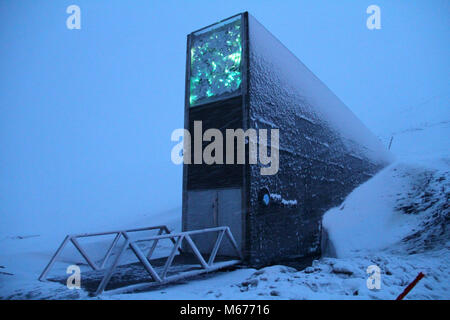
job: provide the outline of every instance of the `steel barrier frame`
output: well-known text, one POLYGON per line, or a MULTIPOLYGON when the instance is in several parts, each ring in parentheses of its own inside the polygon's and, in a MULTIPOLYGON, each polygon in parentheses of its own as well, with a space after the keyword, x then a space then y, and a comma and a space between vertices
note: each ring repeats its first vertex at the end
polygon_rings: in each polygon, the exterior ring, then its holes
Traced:
POLYGON ((113 290, 108 290, 108 292, 120 292, 170 283, 184 278, 201 274, 238 264, 241 260, 232 260, 215 263, 214 261, 220 248, 224 235, 228 238, 238 257, 242 259, 242 255, 232 234, 229 228, 225 226, 219 227, 175 233, 171 233, 165 225, 134 229, 95 233, 90 233, 74 235, 67 235, 52 257, 38 279, 44 281, 59 256, 67 244, 71 242, 87 263, 94 270, 105 270, 103 277, 94 295, 94 297, 103 293, 113 274, 119 263, 120 259, 127 248, 131 250, 138 260, 143 266, 153 281, 141 284, 129 286, 113 290), (112 234, 116 235, 102 260, 101 264, 97 265, 88 255, 81 246, 77 239, 82 238, 103 236, 112 234), (167 276, 168 271, 172 264, 177 252, 182 253, 181 245, 185 239, 202 268, 198 270, 185 271, 175 275, 167 276), (158 241, 164 239, 169 239, 174 245, 160 275, 157 273, 151 264, 150 260, 157 246, 158 241), (208 261, 205 260, 190 235, 196 235, 217 232, 218 236, 210 253, 208 261), (154 236, 137 238, 132 240, 129 235, 131 233, 151 230, 158 230, 158 234, 154 236), (125 240, 109 268, 105 269, 106 263, 121 238, 125 240), (153 240, 153 243, 146 255, 136 243, 153 240))

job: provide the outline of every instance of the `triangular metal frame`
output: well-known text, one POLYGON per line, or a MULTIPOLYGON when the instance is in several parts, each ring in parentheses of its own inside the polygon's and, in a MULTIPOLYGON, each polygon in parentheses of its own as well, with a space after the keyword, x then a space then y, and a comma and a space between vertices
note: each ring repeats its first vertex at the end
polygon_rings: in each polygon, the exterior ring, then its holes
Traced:
POLYGON ((103 270, 107 261, 116 247, 120 239, 123 238, 125 243, 120 247, 111 265, 106 269, 102 279, 94 295, 96 296, 104 292, 125 250, 129 248, 144 267, 147 273, 151 276, 152 282, 144 284, 145 286, 172 282, 186 277, 216 270, 225 267, 240 263, 240 260, 232 260, 218 263, 214 263, 224 238, 227 237, 235 251, 237 256, 242 259, 241 253, 233 236, 229 228, 225 226, 213 228, 175 233, 170 233, 169 229, 165 226, 157 226, 153 227, 91 234, 73 235, 66 236, 46 267, 39 278, 39 280, 43 281, 67 244, 70 241, 93 270, 103 270), (116 234, 99 267, 94 261, 93 261, 79 243, 77 238, 101 236, 110 234, 116 234), (168 276, 168 272, 173 263, 175 257, 178 252, 182 253, 181 246, 183 240, 186 240, 188 246, 198 261, 201 269, 181 272, 180 274, 168 276), (164 265, 162 272, 159 274, 151 264, 150 259, 157 246, 158 241, 164 239, 169 239, 173 242, 173 247, 164 265), (214 245, 209 255, 208 262, 203 256, 190 236, 212 232, 217 232, 218 234, 214 245), (130 238, 129 233, 140 231, 154 230, 159 229, 156 236, 140 238, 133 240, 130 238), (136 243, 144 241, 154 241, 146 255, 136 243))

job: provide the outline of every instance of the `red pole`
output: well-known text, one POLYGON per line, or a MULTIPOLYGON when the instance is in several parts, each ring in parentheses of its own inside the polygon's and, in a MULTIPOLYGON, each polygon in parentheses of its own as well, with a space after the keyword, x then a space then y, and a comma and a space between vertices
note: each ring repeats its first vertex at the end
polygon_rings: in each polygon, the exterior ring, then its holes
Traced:
POLYGON ((397 298, 396 300, 402 300, 414 287, 424 276, 424 275, 421 271, 417 276, 404 290, 397 298))

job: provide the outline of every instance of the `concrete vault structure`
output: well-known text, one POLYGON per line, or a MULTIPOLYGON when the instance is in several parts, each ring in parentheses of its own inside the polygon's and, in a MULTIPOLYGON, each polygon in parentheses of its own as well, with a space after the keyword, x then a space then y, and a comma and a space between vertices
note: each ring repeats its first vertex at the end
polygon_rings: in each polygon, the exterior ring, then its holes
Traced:
MULTIPOLYGON (((279 171, 274 175, 261 175, 262 164, 195 164, 183 164, 183 196, 182 229, 186 231, 219 226, 229 226, 248 265, 261 266, 320 254, 322 216, 329 209, 340 204, 351 191, 391 162, 391 155, 378 140, 336 96, 281 43, 254 18, 246 12, 188 34, 187 45, 185 111, 185 128, 194 134, 194 121, 202 121, 202 133, 211 128, 217 128, 225 135, 225 129, 279 129, 279 171)), ((210 251, 215 241, 214 235, 210 234, 194 240, 202 253, 210 251)), ((225 246, 219 254, 231 256, 231 249, 225 246)), ((203 148, 209 143, 203 141, 203 148)))

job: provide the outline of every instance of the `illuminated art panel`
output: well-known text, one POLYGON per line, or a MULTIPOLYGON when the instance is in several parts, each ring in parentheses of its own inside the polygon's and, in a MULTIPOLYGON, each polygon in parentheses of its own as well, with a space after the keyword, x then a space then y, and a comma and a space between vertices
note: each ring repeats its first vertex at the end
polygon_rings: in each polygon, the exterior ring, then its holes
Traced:
POLYGON ((242 45, 241 28, 242 26, 241 15, 195 33, 192 36, 190 55, 190 106, 202 104, 223 96, 231 95, 240 89, 242 78, 241 62, 242 52, 242 45))

